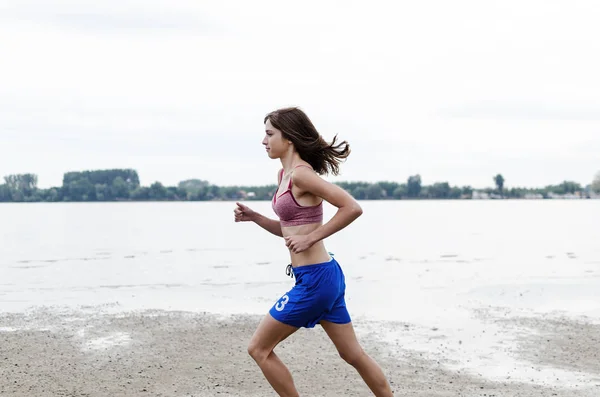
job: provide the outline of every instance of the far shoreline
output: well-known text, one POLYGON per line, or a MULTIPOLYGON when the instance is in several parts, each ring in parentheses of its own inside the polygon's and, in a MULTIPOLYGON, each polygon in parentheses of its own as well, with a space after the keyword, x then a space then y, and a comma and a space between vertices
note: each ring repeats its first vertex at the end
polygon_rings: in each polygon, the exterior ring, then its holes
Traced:
MULTIPOLYGON (((440 198, 414 198, 392 199, 387 198, 377 199, 355 199, 359 202, 457 202, 472 201, 476 202, 487 201, 523 201, 532 202, 543 201, 547 202, 566 201, 591 201, 600 200, 600 196, 598 197, 564 198, 517 198, 513 197, 497 198, 450 198, 446 199, 440 198)), ((0 205, 5 204, 66 204, 89 203, 93 204, 108 203, 205 203, 211 203, 226 202, 230 203, 241 202, 250 203, 255 202, 259 203, 272 201, 268 199, 214 199, 212 200, 102 200, 60 201, 0 201, 0 205)))

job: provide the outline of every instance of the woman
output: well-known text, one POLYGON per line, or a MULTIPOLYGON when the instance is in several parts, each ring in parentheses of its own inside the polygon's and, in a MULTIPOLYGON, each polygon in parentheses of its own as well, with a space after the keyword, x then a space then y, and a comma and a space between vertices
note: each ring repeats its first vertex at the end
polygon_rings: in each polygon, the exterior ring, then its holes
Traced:
POLYGON ((273 198, 272 205, 280 220, 269 219, 239 202, 234 210, 236 222, 252 221, 271 233, 284 238, 291 257, 288 273, 292 272, 296 279, 295 286, 275 303, 259 325, 249 343, 248 352, 259 366, 267 380, 280 396, 298 396, 291 374, 273 350, 281 342, 301 327, 311 328, 319 323, 335 345, 341 357, 356 369, 373 393, 377 396, 392 396, 391 388, 381 369, 375 361, 364 352, 357 340, 345 302, 345 279, 341 268, 326 250, 323 240, 347 226, 362 214, 362 208, 345 190, 320 178, 318 174, 332 173, 338 175, 339 163, 349 155, 350 151, 347 141, 335 145, 336 137, 330 145, 321 137, 306 114, 298 108, 283 108, 270 113, 264 119, 266 135, 262 142, 270 159, 280 159, 283 168, 278 173, 278 187, 273 198), (327 223, 323 224, 323 199, 338 208, 337 213, 327 223))

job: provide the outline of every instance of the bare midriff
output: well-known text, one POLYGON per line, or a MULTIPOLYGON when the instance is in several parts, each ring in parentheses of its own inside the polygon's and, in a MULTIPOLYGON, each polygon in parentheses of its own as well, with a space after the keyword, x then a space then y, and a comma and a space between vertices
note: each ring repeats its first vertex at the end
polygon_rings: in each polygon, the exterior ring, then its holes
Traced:
MULTIPOLYGON (((293 267, 303 266, 331 261, 331 257, 325 247, 323 240, 316 243, 306 250, 299 253, 293 253, 290 249, 290 258, 293 267)), ((312 224, 308 224, 296 226, 281 227, 283 237, 298 235, 308 235, 322 225, 321 223, 314 223, 312 224)))

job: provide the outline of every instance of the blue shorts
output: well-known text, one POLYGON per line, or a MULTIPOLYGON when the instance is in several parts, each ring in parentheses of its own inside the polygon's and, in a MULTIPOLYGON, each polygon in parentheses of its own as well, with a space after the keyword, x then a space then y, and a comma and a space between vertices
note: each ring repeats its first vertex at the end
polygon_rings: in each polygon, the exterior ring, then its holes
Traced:
POLYGON ((311 265, 301 266, 293 268, 293 272, 296 279, 295 286, 278 300, 269 311, 270 315, 280 322, 296 327, 312 328, 322 320, 340 324, 350 323, 351 319, 346 307, 345 298, 345 279, 342 269, 336 260, 332 258, 330 261, 311 265))

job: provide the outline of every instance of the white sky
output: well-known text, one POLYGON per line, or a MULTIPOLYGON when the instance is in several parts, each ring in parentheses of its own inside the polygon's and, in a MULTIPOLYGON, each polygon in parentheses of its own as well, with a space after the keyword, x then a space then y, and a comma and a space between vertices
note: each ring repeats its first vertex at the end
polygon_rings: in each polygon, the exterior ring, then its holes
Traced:
POLYGON ((297 104, 304 109, 327 140, 337 134, 350 142, 353 152, 334 181, 406 181, 409 175, 420 173, 425 184, 446 180, 453 185, 492 186, 495 173, 503 173, 507 186, 542 186, 568 179, 587 185, 600 166, 600 1, 473 0, 353 1, 236 1, 140 0, 66 1, 0 0, 0 177, 13 173, 37 173, 40 187, 60 186, 64 172, 90 169, 135 168, 145 186, 157 180, 169 186, 188 178, 201 178, 220 185, 274 183, 279 162, 268 159, 262 145, 264 115, 275 108, 297 104))

